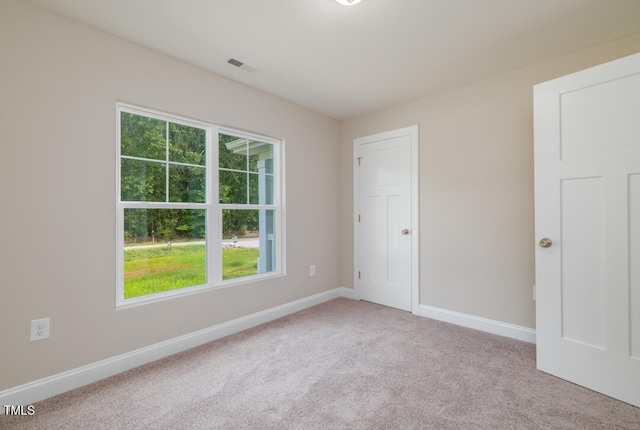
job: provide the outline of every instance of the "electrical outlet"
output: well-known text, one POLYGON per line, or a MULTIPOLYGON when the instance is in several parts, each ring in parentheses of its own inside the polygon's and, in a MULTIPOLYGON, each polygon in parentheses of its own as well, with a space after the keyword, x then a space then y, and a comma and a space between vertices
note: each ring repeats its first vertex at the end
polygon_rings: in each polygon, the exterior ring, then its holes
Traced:
POLYGON ((50 328, 50 318, 45 318, 43 319, 31 320, 30 341, 36 341, 45 339, 49 338, 50 328))
POLYGON ((309 276, 315 276, 316 268, 316 266, 314 265, 310 265, 310 269, 309 276))

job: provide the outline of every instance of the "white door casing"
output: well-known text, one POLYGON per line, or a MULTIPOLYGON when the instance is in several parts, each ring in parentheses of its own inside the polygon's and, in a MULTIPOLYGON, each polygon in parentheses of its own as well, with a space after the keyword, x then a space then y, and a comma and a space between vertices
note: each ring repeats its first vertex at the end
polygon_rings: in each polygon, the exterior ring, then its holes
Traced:
POLYGON ((356 298, 417 313, 419 309, 419 277, 418 180, 418 125, 360 138, 354 140, 354 280, 356 298))
POLYGON ((534 86, 535 150, 535 220, 536 240, 551 238, 551 247, 536 246, 536 275, 537 363, 538 369, 640 407, 640 53, 628 57, 534 86))

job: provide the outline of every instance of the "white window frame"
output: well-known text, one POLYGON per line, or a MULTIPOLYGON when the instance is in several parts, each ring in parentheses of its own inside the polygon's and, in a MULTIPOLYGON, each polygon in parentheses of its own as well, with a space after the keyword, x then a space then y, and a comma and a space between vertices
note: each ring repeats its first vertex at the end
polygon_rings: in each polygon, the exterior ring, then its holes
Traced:
POLYGON ((208 290, 220 288, 277 277, 285 275, 284 246, 285 231, 284 196, 284 140, 213 124, 117 101, 116 106, 116 268, 116 308, 120 309, 184 296, 208 290), (121 200, 121 111, 206 130, 206 198, 204 203, 163 202, 133 202, 121 200), (205 284, 187 287, 124 299, 124 212, 126 208, 143 209, 195 209, 206 210, 206 266, 207 280, 205 284), (273 145, 273 167, 274 189, 273 204, 219 204, 219 172, 218 143, 220 134, 226 134, 267 143, 273 145), (276 215, 274 238, 275 242, 275 267, 273 271, 226 280, 222 281, 222 213, 224 209, 239 210, 273 210, 276 215))

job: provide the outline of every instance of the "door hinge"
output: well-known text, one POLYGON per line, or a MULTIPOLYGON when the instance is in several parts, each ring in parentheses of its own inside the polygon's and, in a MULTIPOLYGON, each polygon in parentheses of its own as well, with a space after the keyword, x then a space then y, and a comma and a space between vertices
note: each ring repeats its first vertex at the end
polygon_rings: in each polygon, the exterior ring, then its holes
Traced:
POLYGON ((361 216, 359 213, 358 218, 358 222, 361 222, 361 216))
POLYGON ((361 277, 361 273, 362 272, 358 271, 358 279, 362 278, 361 277))
POLYGON ((361 158, 363 157, 357 157, 358 165, 359 167, 361 163, 361 158))

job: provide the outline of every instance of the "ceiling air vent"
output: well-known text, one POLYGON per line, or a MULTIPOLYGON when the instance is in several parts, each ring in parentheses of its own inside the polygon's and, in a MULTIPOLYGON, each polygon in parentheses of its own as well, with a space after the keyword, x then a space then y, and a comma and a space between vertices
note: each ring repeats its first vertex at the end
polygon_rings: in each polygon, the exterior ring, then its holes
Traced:
POLYGON ((228 60, 228 63, 241 69, 248 72, 253 72, 256 70, 255 67, 251 66, 236 59, 232 58, 228 60))

